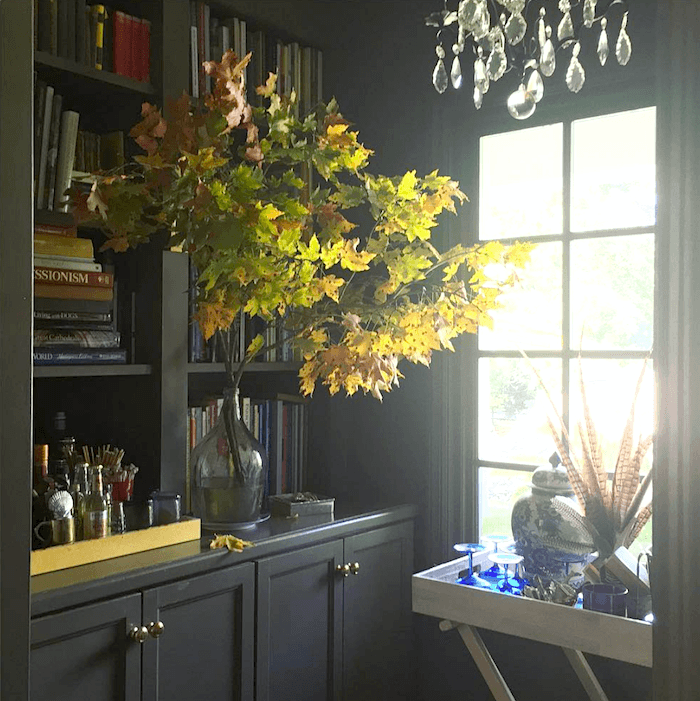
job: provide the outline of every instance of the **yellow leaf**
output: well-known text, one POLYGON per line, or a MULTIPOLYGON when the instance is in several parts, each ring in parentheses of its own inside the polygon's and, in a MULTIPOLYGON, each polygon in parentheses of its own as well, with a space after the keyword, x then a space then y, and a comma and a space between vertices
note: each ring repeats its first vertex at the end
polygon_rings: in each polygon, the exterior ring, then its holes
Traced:
POLYGON ((403 176, 398 188, 397 193, 398 196, 403 199, 413 199, 415 196, 415 189, 417 181, 415 170, 408 172, 403 176))

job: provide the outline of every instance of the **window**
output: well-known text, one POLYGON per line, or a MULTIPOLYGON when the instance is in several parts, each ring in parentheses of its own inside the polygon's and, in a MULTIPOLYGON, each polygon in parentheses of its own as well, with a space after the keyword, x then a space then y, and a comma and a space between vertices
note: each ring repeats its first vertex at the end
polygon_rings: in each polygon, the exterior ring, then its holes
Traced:
MULTIPOLYGON (((528 488, 532 469, 546 462, 555 449, 546 421, 548 399, 520 350, 530 356, 569 427, 575 427, 581 416, 579 385, 579 353, 594 423, 604 442, 604 458, 611 472, 641 366, 652 345, 654 260, 655 188, 655 111, 653 107, 483 136, 480 141, 479 182, 479 239, 530 240, 538 244, 517 288, 507 294, 503 308, 493 313, 495 328, 478 332, 478 375, 477 444, 480 533, 510 533, 510 512, 515 499, 528 488)), ((649 366, 637 407, 635 435, 650 433, 653 425, 653 371, 649 366)), ((651 542, 650 522, 637 540, 637 547, 651 542)))

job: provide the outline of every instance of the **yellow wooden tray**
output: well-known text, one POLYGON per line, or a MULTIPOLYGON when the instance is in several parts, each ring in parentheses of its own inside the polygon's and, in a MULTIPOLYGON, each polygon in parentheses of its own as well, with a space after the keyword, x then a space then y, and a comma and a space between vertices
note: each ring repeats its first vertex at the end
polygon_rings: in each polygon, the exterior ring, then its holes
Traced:
POLYGON ((30 572, 32 576, 87 564, 194 540, 201 538, 201 519, 184 516, 180 522, 129 532, 100 539, 83 541, 32 551, 30 572))

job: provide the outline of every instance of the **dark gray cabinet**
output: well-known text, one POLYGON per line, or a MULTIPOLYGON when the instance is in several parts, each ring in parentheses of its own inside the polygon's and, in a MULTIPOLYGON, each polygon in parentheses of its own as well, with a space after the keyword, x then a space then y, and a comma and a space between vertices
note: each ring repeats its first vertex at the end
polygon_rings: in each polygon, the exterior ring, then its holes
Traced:
POLYGON ((32 701, 73 701, 77 699, 101 699, 112 701, 132 701, 139 698, 141 685, 141 644, 129 637, 129 630, 141 623, 141 595, 134 594, 35 619, 31 625, 30 696, 32 701))
POLYGON ((253 698, 254 586, 254 563, 245 563, 222 571, 154 588, 143 593, 143 623, 147 626, 163 623, 163 633, 143 644, 143 701, 160 701, 208 699, 219 701, 248 701, 253 698))
POLYGON ((31 675, 31 701, 73 701, 81 698, 105 701, 171 701, 175 699, 215 699, 219 701, 250 701, 253 697, 254 595, 254 563, 245 563, 230 568, 102 602, 35 619, 32 624, 31 675))
POLYGON ((410 587, 412 569, 413 535, 411 522, 376 529, 318 545, 259 560, 258 567, 257 661, 256 665, 257 701, 295 701, 302 697, 307 701, 357 701, 376 698, 385 701, 411 699, 415 688, 411 681, 413 665, 410 587))

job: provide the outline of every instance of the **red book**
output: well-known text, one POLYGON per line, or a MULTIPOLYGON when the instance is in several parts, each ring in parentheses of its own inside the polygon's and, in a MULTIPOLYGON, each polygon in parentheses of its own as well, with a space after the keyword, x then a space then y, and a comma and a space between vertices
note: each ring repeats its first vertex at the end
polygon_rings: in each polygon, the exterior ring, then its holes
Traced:
POLYGON ((142 22, 140 18, 133 16, 129 16, 128 28, 130 37, 129 43, 130 47, 129 77, 137 80, 141 80, 140 73, 140 60, 141 28, 142 22))
POLYGON ((150 83, 150 44, 151 22, 145 19, 141 19, 140 61, 140 80, 147 83, 150 83))
POLYGON ((34 227, 34 233, 45 233, 55 235, 74 237, 77 237, 77 226, 73 225, 67 225, 39 223, 35 222, 34 227))
POLYGON ((113 288, 113 273, 88 271, 73 269, 65 269, 48 267, 34 266, 34 279, 35 283, 48 283, 54 285, 76 285, 105 288, 109 289, 113 288))
POLYGON ((115 11, 113 21, 113 72, 123 76, 128 76, 128 58, 130 54, 130 49, 127 53, 127 43, 128 39, 126 26, 127 22, 127 14, 121 11, 115 11))

